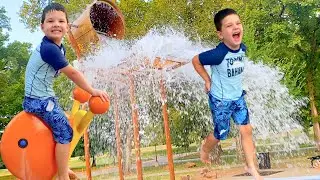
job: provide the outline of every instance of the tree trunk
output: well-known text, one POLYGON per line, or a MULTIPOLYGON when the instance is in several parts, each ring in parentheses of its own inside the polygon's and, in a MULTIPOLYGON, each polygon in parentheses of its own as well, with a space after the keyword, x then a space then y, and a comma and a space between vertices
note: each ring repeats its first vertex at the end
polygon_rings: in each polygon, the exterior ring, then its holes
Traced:
POLYGON ((96 160, 95 156, 92 156, 92 160, 93 158, 92 163, 91 167, 96 167, 96 160))
POLYGON ((311 110, 311 114, 313 121, 314 138, 317 148, 318 151, 320 151, 320 130, 319 121, 319 117, 316 105, 315 98, 315 93, 312 73, 310 69, 308 72, 307 82, 307 86, 309 94, 310 106, 311 110))
POLYGON ((315 75, 315 71, 314 66, 316 63, 316 53, 318 48, 316 40, 316 32, 315 30, 313 34, 312 47, 312 55, 310 61, 310 63, 308 63, 307 70, 307 85, 309 96, 311 112, 311 114, 313 122, 314 138, 316 145, 318 151, 320 151, 320 133, 319 118, 315 100, 315 93, 314 80, 313 76, 315 75))
POLYGON ((155 161, 158 163, 157 151, 156 146, 155 144, 155 161))

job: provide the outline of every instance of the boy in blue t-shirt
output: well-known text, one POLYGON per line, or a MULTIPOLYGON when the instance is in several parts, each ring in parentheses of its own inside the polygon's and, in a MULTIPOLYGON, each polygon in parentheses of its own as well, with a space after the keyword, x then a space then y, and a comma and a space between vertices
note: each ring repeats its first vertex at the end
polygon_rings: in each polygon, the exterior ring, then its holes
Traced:
POLYGON ((75 175, 68 167, 68 162, 70 143, 73 137, 73 131, 65 114, 58 102, 53 89, 53 80, 62 72, 78 86, 94 96, 99 96, 104 101, 108 101, 109 98, 106 92, 93 88, 85 79, 82 73, 77 70, 69 64, 65 57, 65 49, 62 43, 62 39, 69 29, 67 14, 64 7, 60 4, 56 3, 52 3, 43 9, 41 23, 41 28, 45 35, 41 43, 33 52, 28 62, 25 77, 25 98, 23 103, 23 107, 26 112, 32 113, 42 118, 52 131, 55 142, 56 140, 55 154, 58 172, 57 177, 60 180, 69 180, 69 174, 74 177, 75 175))
POLYGON ((252 136, 252 128, 249 121, 249 115, 244 96, 246 94, 242 87, 242 75, 244 68, 244 64, 246 48, 242 42, 243 32, 243 28, 238 14, 232 9, 224 9, 215 14, 214 21, 218 35, 221 41, 216 48, 207 51, 195 56, 192 61, 194 68, 205 81, 205 89, 209 97, 209 105, 212 113, 214 126, 214 132, 210 134, 205 138, 201 147, 200 158, 203 163, 210 163, 209 158, 210 151, 217 145, 220 140, 225 140, 230 130, 230 118, 232 117, 235 123, 240 126, 241 141, 245 155, 246 163, 246 170, 257 179, 262 179, 257 170, 254 163, 255 154, 252 136), (212 73, 210 77, 204 67, 204 65, 210 65, 212 73))

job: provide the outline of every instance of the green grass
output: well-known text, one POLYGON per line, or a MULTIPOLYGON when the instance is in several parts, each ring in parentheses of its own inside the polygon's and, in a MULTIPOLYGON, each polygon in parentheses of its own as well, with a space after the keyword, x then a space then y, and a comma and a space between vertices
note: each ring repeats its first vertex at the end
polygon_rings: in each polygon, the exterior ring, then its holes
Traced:
POLYGON ((3 180, 15 180, 16 178, 12 176, 12 174, 6 169, 0 169, 0 179, 3 180))
MULTIPOLYGON (((143 168, 143 171, 144 179, 162 179, 166 177, 169 178, 169 171, 167 168, 167 166, 159 166, 157 167, 147 167, 143 168), (159 175, 156 177, 152 175, 157 174, 159 175), (147 177, 150 176, 152 177, 147 177)), ((118 177, 118 173, 111 173, 107 175, 103 175, 94 177, 94 179, 117 179, 118 177)), ((175 171, 181 171, 186 169, 185 164, 186 163, 183 163, 179 164, 175 164, 174 167, 175 171)), ((126 176, 126 179, 136 179, 136 174, 134 173, 131 174, 126 176)), ((204 165, 204 164, 198 161, 199 162, 194 162, 196 163, 196 167, 203 167, 204 165)), ((180 173, 175 173, 176 175, 177 179, 178 178, 177 175, 180 173)))

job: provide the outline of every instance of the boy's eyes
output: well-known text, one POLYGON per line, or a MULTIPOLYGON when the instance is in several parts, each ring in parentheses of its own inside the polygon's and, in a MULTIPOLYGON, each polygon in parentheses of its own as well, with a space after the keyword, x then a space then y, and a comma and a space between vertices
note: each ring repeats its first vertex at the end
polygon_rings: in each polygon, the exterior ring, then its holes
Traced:
MULTIPOLYGON (((64 20, 59 20, 60 24, 61 23, 67 22, 64 20)), ((48 20, 47 22, 51 23, 55 21, 53 20, 48 20)))
MULTIPOLYGON (((226 27, 232 27, 234 25, 232 24, 227 24, 226 27)), ((237 22, 236 25, 240 25, 241 23, 242 22, 237 22)))

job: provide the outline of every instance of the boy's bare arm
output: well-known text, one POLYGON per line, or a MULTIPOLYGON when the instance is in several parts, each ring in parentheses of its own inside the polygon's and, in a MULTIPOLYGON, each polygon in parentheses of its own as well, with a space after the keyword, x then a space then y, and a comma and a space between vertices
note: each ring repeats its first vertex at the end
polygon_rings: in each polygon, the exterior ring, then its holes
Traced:
POLYGON ((204 83, 209 83, 211 80, 209 75, 202 64, 200 63, 199 56, 197 55, 192 59, 192 63, 194 67, 194 68, 197 72, 203 79, 206 82, 204 83))
POLYGON ((85 78, 83 74, 72 66, 70 65, 69 65, 59 70, 63 73, 78 86, 89 93, 93 96, 100 96, 104 102, 109 100, 109 97, 106 92, 96 89, 93 88, 85 78))
POLYGON ((84 90, 91 94, 93 93, 93 88, 91 86, 80 71, 79 71, 72 66, 70 65, 69 65, 59 70, 63 73, 78 86, 84 90))
POLYGON ((192 59, 192 63, 194 67, 198 74, 202 77, 205 82, 205 90, 207 94, 210 91, 211 87, 211 80, 209 75, 202 64, 200 63, 199 56, 197 55, 192 59))

